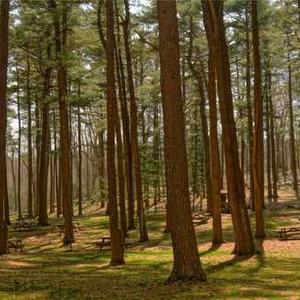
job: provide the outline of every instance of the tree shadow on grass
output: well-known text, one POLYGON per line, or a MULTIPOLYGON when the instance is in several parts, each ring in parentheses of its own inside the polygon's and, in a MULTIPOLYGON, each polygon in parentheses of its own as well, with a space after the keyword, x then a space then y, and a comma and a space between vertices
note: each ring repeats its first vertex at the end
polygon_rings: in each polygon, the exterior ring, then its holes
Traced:
POLYGON ((215 244, 217 245, 212 244, 210 248, 205 251, 201 252, 200 255, 200 256, 204 256, 208 254, 212 253, 218 250, 222 245, 221 243, 219 244, 215 244))
POLYGON ((228 267, 231 267, 242 262, 249 260, 254 255, 248 255, 242 256, 238 255, 240 256, 235 256, 229 260, 225 261, 215 265, 211 265, 206 268, 206 270, 208 273, 213 272, 218 272, 228 267))

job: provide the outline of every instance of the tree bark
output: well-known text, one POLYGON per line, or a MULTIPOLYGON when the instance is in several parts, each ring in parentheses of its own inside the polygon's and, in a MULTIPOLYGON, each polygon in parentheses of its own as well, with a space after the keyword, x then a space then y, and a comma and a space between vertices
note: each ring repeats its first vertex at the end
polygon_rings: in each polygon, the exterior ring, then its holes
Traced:
POLYGON ((290 148, 290 164, 293 177, 293 188, 295 192, 297 198, 299 198, 298 181, 297 161, 296 152, 295 134, 294 125, 294 117, 293 106, 292 85, 292 73, 289 49, 288 52, 288 89, 289 111, 289 126, 290 148))
POLYGON ((7 180, 5 179, 6 173, 6 139, 7 117, 6 97, 7 91, 7 77, 8 55, 8 42, 9 36, 8 32, 9 28, 9 7, 10 5, 9 0, 5 0, 0 2, 0 46, 1 44, 0 53, 0 255, 7 253, 7 242, 8 232, 7 225, 4 218, 4 202, 6 190, 5 184, 7 184, 7 180))
POLYGON ((253 210, 254 208, 254 192, 253 169, 253 117, 252 112, 251 89, 251 68, 250 51, 249 18, 249 3, 246 4, 246 9, 245 13, 246 17, 246 27, 247 25, 246 32, 246 90, 247 112, 248 134, 249 163, 249 194, 250 192, 249 198, 249 202, 253 210))
POLYGON ((209 102, 210 132, 210 153, 211 173, 212 195, 213 231, 213 235, 212 240, 213 245, 217 245, 223 242, 222 221, 221 196, 221 170, 219 150, 218 139, 218 119, 217 115, 216 92, 216 68, 214 55, 215 53, 215 45, 213 37, 214 32, 211 32, 212 28, 210 28, 206 19, 204 19, 204 24, 205 28, 208 33, 207 37, 209 45, 208 72, 208 98, 209 102))
POLYGON ((27 76, 26 80, 27 100, 27 112, 28 122, 27 131, 28 129, 27 136, 28 158, 28 171, 27 192, 27 209, 28 217, 31 218, 33 217, 33 192, 32 194, 33 188, 33 171, 32 164, 33 166, 32 149, 32 122, 31 105, 30 74, 30 60, 31 59, 27 58, 27 76))
POLYGON ((115 106, 117 106, 115 84, 115 59, 114 55, 115 51, 114 22, 114 13, 113 2, 110 0, 105 0, 106 8, 106 23, 107 27, 106 36, 106 57, 107 65, 106 69, 107 89, 107 163, 108 185, 109 209, 111 243, 111 258, 110 265, 119 265, 124 263, 124 240, 122 231, 119 227, 117 192, 115 156, 116 116, 116 111, 115 106))
POLYGON ((57 70, 58 93, 59 103, 60 134, 60 148, 61 152, 60 165, 61 172, 60 170, 62 192, 63 212, 65 223, 65 227, 64 244, 68 244, 74 242, 73 221, 73 216, 72 201, 70 193, 71 189, 71 181, 70 176, 71 172, 70 159, 70 136, 69 119, 68 106, 66 102, 67 90, 67 73, 65 64, 63 60, 63 56, 65 53, 67 34, 67 15, 68 3, 64 0, 61 2, 62 6, 58 8, 55 0, 50 0, 52 3, 54 27, 55 31, 55 44, 56 48, 57 70))
POLYGON ((138 208, 139 226, 140 235, 139 239, 140 243, 148 240, 148 236, 145 218, 143 197, 142 190, 141 164, 140 159, 140 154, 138 144, 138 134, 137 130, 138 122, 137 109, 133 78, 132 66, 130 46, 129 39, 129 30, 130 18, 129 5, 128 0, 124 0, 125 10, 125 19, 123 23, 124 39, 125 52, 126 56, 127 69, 128 83, 128 87, 130 98, 130 108, 131 130, 131 141, 133 160, 134 165, 135 185, 136 195, 138 208))
POLYGON ((171 233, 174 260, 171 274, 167 282, 171 283, 180 280, 184 281, 193 280, 205 281, 206 277, 201 265, 198 253, 196 238, 192 220, 192 215, 189 196, 188 169, 187 162, 183 105, 181 88, 179 55, 179 39, 177 13, 176 4, 176 0, 157 0, 159 27, 159 41, 160 45, 159 49, 161 72, 161 88, 163 104, 165 170, 167 193, 167 208, 168 228, 171 233))
POLYGON ((230 66, 229 62, 228 49, 225 36, 225 30, 223 18, 223 5, 222 1, 202 1, 204 16, 207 20, 208 26, 212 29, 208 32, 214 32, 213 36, 215 45, 214 51, 216 60, 216 68, 221 118, 223 133, 223 138, 226 166, 227 185, 232 217, 235 239, 235 247, 234 251, 236 255, 249 255, 255 252, 254 242, 251 230, 249 217, 246 209, 244 183, 239 163, 239 156, 235 122, 234 118, 231 85, 230 66))
POLYGON ((263 126, 263 101, 261 91, 262 80, 261 79, 261 67, 259 43, 259 33, 257 15, 258 12, 257 7, 257 0, 252 0, 251 3, 252 27, 253 52, 254 70, 254 137, 253 160, 254 192, 256 228, 255 238, 265 238, 264 219, 263 213, 264 201, 264 149, 263 126))

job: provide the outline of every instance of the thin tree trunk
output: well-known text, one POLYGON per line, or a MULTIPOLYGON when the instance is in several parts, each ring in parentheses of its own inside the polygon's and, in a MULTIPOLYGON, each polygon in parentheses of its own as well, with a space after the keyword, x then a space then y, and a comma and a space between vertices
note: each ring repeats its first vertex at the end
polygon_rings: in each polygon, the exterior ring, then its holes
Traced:
POLYGON ((9 28, 9 0, 5 0, 0 2, 0 46, 1 44, 0 53, 0 255, 7 253, 7 243, 8 233, 7 224, 5 223, 4 210, 3 212, 6 189, 5 184, 7 184, 7 179, 6 181, 5 176, 7 176, 6 169, 6 139, 7 117, 6 99, 7 87, 7 77, 8 55, 8 42, 9 36, 8 32, 9 28))
POLYGON ((65 227, 64 244, 68 244, 74 242, 73 221, 73 216, 72 201, 70 193, 71 189, 71 180, 70 176, 71 172, 70 159, 70 137, 69 118, 68 107, 66 102, 67 90, 67 74, 66 67, 63 60, 63 56, 65 52, 66 42, 68 29, 67 26, 67 18, 68 2, 62 0, 61 7, 57 7, 56 0, 50 0, 52 4, 55 35, 56 56, 57 62, 57 76, 58 88, 59 108, 60 130, 60 145, 61 155, 60 162, 61 176, 63 209, 63 213, 65 221, 65 227))
POLYGON ((31 103, 30 82, 30 60, 31 59, 27 58, 27 76, 26 80, 27 100, 27 108, 28 122, 27 131, 28 129, 27 136, 28 158, 28 172, 27 193, 28 193, 27 200, 27 213, 29 218, 33 218, 33 192, 32 194, 33 187, 32 183, 33 179, 33 170, 32 166, 33 162, 32 155, 32 126, 31 107, 31 103))
POLYGON ((18 165, 17 180, 17 184, 18 204, 18 218, 21 219, 22 217, 21 197, 21 124, 20 105, 20 85, 19 70, 17 65, 16 68, 17 88, 17 109, 18 129, 18 165))
POLYGON ((130 107, 131 129, 131 142, 133 158, 135 179, 135 183, 136 195, 137 199, 139 223, 140 235, 139 241, 143 242, 148 240, 148 236, 145 218, 142 190, 141 166, 139 149, 138 144, 138 138, 137 127, 138 123, 137 114, 137 108, 134 87, 131 56, 129 40, 129 30, 130 18, 129 5, 128 0, 124 0, 125 8, 125 19, 123 23, 124 37, 124 42, 126 58, 127 67, 128 83, 128 87, 130 98, 130 107))
POLYGON ((289 111, 289 126, 290 148, 290 164, 293 177, 293 188, 295 192, 297 198, 299 198, 298 181, 297 161, 296 154, 296 149, 294 123, 293 101, 292 90, 292 73, 289 49, 288 51, 288 89, 289 111))
MULTIPOLYGON (((78 133, 78 215, 81 216, 82 216, 82 203, 83 199, 82 190, 82 147, 81 134, 82 136, 81 129, 81 121, 80 108, 78 105, 77 111, 77 115, 78 133)), ((81 94, 80 83, 80 79, 78 82, 78 94, 80 100, 81 94)))
POLYGON ((246 27, 247 25, 246 32, 246 89, 247 111, 248 134, 249 164, 249 187, 250 197, 249 201, 252 209, 254 209, 254 191, 253 168, 253 163, 252 165, 253 159, 253 118, 252 114, 251 91, 251 70, 250 50, 249 21, 249 2, 246 5, 246 27))
MULTIPOLYGON (((39 164, 39 171, 37 180, 38 182, 38 212, 39 210, 38 218, 38 222, 40 226, 48 226, 47 198, 48 173, 49 157, 49 103, 43 103, 42 108, 42 131, 41 144, 39 164)), ((44 85, 43 96, 44 98, 49 95, 49 91, 51 70, 50 68, 47 68, 44 75, 44 85)))
POLYGON ((276 152, 275 138, 274 119, 274 115, 273 102, 271 93, 272 75, 270 69, 269 72, 268 77, 269 85, 268 83, 269 91, 269 96, 268 100, 269 104, 270 122, 270 136, 271 152, 271 156, 272 176, 273 196, 274 201, 276 202, 278 198, 278 187, 277 189, 278 181, 278 164, 276 152))
POLYGON ((218 139, 218 120, 217 115, 216 92, 216 68, 214 55, 215 53, 215 45, 214 40, 212 35, 213 33, 209 31, 210 29, 206 20, 205 21, 205 28, 209 33, 207 37, 210 45, 208 63, 208 97, 209 101, 210 133, 210 151, 211 175, 212 193, 213 223, 213 234, 212 241, 213 245, 217 245, 223 242, 222 223, 222 219, 221 215, 222 211, 221 206, 221 193, 220 195, 221 187, 221 170, 219 150, 218 139))
POLYGON ((259 37, 259 33, 257 15, 257 0, 251 0, 252 24, 253 55, 254 65, 254 138, 253 159, 254 191, 255 210, 256 226, 256 232, 255 234, 256 238, 265 238, 264 219, 263 213, 264 201, 264 151, 263 128, 263 101, 261 93, 261 86, 262 82, 261 77, 261 64, 260 60, 259 37))

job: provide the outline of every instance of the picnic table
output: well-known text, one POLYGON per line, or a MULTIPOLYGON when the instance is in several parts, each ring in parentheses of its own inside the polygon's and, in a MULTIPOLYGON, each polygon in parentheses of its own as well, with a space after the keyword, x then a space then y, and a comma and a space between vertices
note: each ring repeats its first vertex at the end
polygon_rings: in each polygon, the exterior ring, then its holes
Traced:
POLYGON ((21 239, 17 238, 12 238, 7 241, 8 252, 11 252, 8 250, 14 248, 16 253, 19 249, 19 251, 22 252, 25 246, 24 245, 21 239))
POLYGON ((284 227, 280 228, 279 233, 279 235, 280 239, 285 240, 286 240, 290 237, 294 237, 298 235, 300 239, 300 226, 287 226, 289 227, 284 227))
MULTIPOLYGON (((106 246, 110 247, 111 243, 111 237, 109 236, 103 236, 105 237, 101 237, 99 241, 97 241, 95 245, 100 249, 98 250, 101 250, 106 246)), ((124 244, 125 248, 129 248, 128 247, 130 244, 125 238, 124 244)))
POLYGON ((202 225, 203 224, 207 224, 208 222, 208 220, 210 216, 209 214, 197 213, 199 214, 194 214, 193 217, 193 222, 194 226, 202 225))
POLYGON ((12 224, 13 229, 17 231, 22 231, 29 230, 27 231, 35 230, 37 229, 38 223, 34 220, 36 219, 21 219, 16 222, 12 224))

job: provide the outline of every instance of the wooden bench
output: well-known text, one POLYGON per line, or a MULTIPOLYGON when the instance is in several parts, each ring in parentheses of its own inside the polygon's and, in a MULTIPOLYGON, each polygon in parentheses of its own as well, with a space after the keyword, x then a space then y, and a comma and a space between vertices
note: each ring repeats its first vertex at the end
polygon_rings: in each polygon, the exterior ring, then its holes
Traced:
POLYGON ((193 217, 193 222, 194 226, 202 225, 203 224, 207 224, 208 222, 209 217, 208 214, 204 214, 198 213, 200 214, 195 214, 193 217))
POLYGON ((8 252, 11 252, 8 250, 12 249, 16 249, 15 250, 16 253, 19 249, 20 252, 23 252, 25 246, 23 245, 25 244, 23 244, 21 239, 13 238, 15 239, 9 239, 7 242, 8 252))
POLYGON ((22 220, 20 220, 15 223, 12 224, 13 229, 17 231, 28 231, 37 230, 38 224, 36 221, 22 220))
MULTIPOLYGON (((106 237, 101 237, 100 240, 95 243, 96 247, 100 249, 98 250, 102 250, 104 246, 110 247, 111 243, 111 237, 109 236, 104 236, 106 237)), ((124 244, 125 248, 129 248, 127 247, 130 246, 130 243, 125 239, 124 244)))
MULTIPOLYGON (((286 240, 290 237, 293 236, 300 235, 300 227, 295 227, 289 226, 291 227, 284 227, 279 230, 279 235, 280 239, 285 240, 286 240)), ((300 239, 300 236, 299 237, 300 239)))

